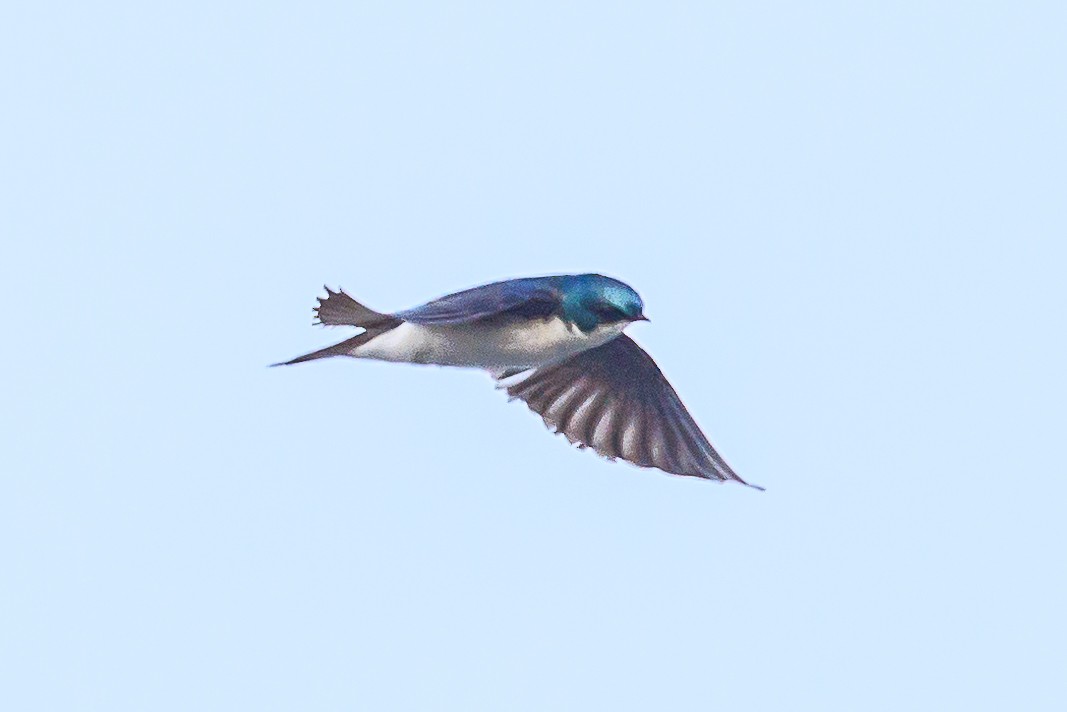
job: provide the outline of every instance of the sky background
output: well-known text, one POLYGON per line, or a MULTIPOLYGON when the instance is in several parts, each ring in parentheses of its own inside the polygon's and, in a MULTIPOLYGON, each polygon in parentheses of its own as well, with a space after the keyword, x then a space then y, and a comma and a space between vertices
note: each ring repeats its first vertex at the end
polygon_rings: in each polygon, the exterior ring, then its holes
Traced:
POLYGON ((6 710, 1063 710, 1067 704, 1067 473, 1064 465, 1067 143, 1067 11, 1063 3, 923 2, 521 3, 4 3, 0 13, 0 297, 4 306, 0 443, 0 707, 6 710), (311 325, 311 309, 326 282, 381 310, 399 310, 461 288, 508 277, 594 270, 626 280, 642 294, 653 322, 630 330, 658 361, 710 438, 740 474, 768 491, 663 476, 575 451, 478 372, 336 360, 277 370, 266 367, 347 336, 311 325))

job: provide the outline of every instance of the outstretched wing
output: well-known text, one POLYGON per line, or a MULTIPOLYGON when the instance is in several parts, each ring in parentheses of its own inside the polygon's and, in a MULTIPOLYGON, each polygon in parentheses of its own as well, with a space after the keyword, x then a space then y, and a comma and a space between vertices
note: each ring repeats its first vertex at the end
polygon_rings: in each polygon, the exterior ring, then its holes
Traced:
POLYGON ((625 334, 596 348, 585 351, 555 364, 530 370, 500 381, 510 397, 522 400, 556 432, 564 434, 572 443, 591 448, 604 457, 622 459, 642 467, 654 467, 669 473, 724 481, 731 480, 746 484, 713 448, 651 357, 625 334))
POLYGON ((465 323, 486 319, 509 316, 530 318, 547 317, 557 313, 560 307, 560 295, 550 278, 524 278, 489 284, 452 294, 411 309, 395 313, 396 317, 409 322, 424 325, 437 325, 465 323))

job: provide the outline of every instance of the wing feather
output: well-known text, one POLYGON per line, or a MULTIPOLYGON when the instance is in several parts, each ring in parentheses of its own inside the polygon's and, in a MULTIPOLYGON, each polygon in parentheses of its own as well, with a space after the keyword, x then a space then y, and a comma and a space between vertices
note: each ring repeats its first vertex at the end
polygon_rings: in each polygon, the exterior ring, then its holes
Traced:
POLYGON ((521 399, 544 420, 547 426, 580 446, 588 446, 600 455, 611 459, 620 458, 642 467, 654 467, 669 473, 723 481, 732 480, 746 484, 726 463, 704 435, 654 361, 628 336, 622 335, 603 345, 551 365, 540 367, 501 384, 511 398, 521 399))
POLYGON ((586 401, 576 412, 574 421, 570 425, 580 441, 588 443, 595 448, 594 437, 596 426, 604 410, 606 398, 592 389, 586 401))
POLYGON ((617 418, 617 411, 614 405, 614 398, 609 394, 604 394, 602 398, 603 408, 594 427, 590 445, 597 453, 613 460, 620 455, 619 450, 614 443, 615 422, 617 418))

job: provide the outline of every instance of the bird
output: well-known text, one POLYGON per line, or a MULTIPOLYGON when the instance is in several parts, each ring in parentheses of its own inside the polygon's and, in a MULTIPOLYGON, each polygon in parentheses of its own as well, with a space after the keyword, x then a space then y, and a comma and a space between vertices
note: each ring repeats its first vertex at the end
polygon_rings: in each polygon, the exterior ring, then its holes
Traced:
POLYGON ((274 365, 286 366, 332 357, 341 357, 480 369, 488 372, 512 400, 522 400, 548 427, 582 449, 587 448, 610 460, 619 459, 644 468, 656 468, 668 474, 737 483, 763 490, 739 477, 709 442, 653 359, 624 330, 635 322, 648 321, 641 296, 625 282, 599 274, 588 273, 519 278, 499 281, 453 293, 401 312, 383 313, 365 307, 340 288, 336 291, 327 287, 314 310, 320 325, 358 327, 364 331, 339 343, 274 365))

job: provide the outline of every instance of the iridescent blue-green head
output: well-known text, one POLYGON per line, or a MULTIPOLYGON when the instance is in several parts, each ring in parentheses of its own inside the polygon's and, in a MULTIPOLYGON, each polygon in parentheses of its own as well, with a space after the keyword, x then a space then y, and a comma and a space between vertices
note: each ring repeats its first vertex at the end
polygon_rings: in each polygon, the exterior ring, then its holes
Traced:
POLYGON ((562 306, 563 318, 575 324, 584 332, 591 332, 599 326, 619 324, 623 325, 636 321, 648 321, 643 312, 643 301, 636 291, 626 284, 618 280, 597 274, 567 275, 561 278, 562 306))

